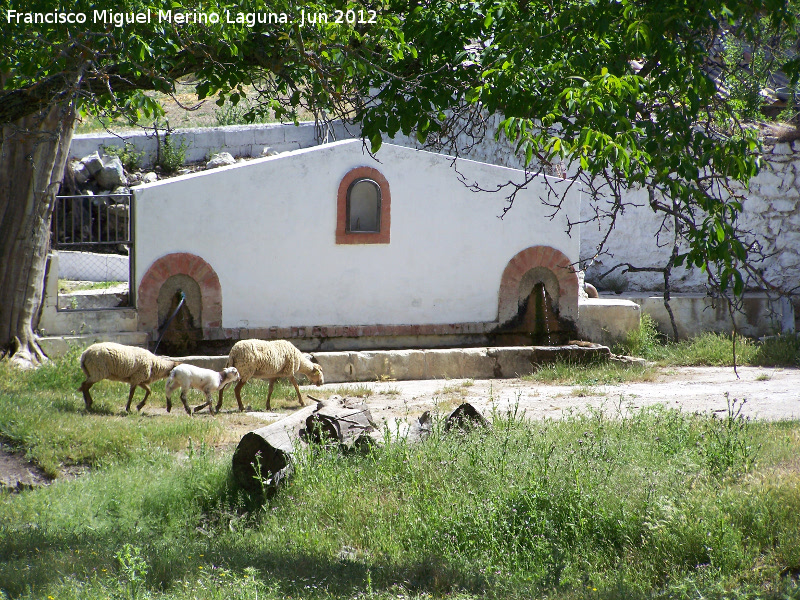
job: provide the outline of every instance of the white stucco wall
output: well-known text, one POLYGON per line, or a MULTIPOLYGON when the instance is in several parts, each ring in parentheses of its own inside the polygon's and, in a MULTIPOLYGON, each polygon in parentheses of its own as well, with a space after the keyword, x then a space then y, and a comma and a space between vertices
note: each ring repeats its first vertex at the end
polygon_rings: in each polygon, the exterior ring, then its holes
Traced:
MULTIPOLYGON (((516 253, 535 244, 553 246, 575 262, 579 254, 579 229, 565 235, 567 219, 578 220, 581 194, 573 187, 562 210, 552 221, 548 217, 552 210, 542 204, 543 184, 520 193, 507 217, 499 219, 505 203, 504 193, 474 193, 460 183, 448 157, 390 145, 383 146, 375 159, 364 152, 361 141, 345 141, 136 187, 136 286, 153 261, 172 252, 194 253, 208 262, 219 276, 223 297, 223 328, 317 325, 426 324, 491 321, 497 318, 499 286, 503 270, 516 253), (357 166, 373 166, 387 178, 391 191, 391 242, 387 245, 336 245, 337 187, 346 173, 357 166)), ((457 170, 487 190, 522 176, 517 170, 460 160, 457 170)), ((566 181, 551 180, 556 189, 566 189, 566 181)))

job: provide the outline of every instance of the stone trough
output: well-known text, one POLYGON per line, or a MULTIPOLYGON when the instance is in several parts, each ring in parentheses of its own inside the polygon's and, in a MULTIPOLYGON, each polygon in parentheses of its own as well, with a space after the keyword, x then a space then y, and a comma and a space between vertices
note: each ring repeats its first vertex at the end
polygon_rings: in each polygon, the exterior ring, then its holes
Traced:
MULTIPOLYGON (((322 367, 326 383, 436 379, 474 379, 513 378, 531 374, 541 365, 551 363, 560 359, 580 363, 609 358, 613 356, 607 346, 582 342, 557 346, 529 346, 398 350, 338 352, 315 352, 310 354, 322 367)), ((226 366, 227 356, 189 356, 179 358, 184 362, 216 370, 220 370, 226 366)))

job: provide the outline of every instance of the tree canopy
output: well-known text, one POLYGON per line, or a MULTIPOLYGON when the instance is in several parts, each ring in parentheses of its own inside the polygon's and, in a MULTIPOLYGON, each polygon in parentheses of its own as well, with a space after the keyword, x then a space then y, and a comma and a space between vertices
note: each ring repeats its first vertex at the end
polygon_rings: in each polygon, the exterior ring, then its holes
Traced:
MULTIPOLYGON (((707 269, 711 282, 740 294, 750 269, 748 259, 758 242, 737 227, 742 187, 759 169, 757 136, 740 119, 735 105, 726 101, 711 75, 722 35, 732 32, 745 43, 756 44, 766 39, 796 42, 796 8, 786 0, 710 0, 643 2, 636 0, 387 0, 380 2, 225 1, 83 0, 68 2, 33 0, 22 6, 3 0, 0 40, 0 124, 3 128, 3 160, 14 151, 17 137, 42 125, 54 106, 80 111, 132 116, 157 113, 160 107, 144 90, 174 93, 176 80, 190 75, 200 97, 235 104, 250 95, 253 117, 261 110, 292 120, 301 106, 323 119, 344 118, 357 124, 375 152, 384 137, 402 133, 457 154, 484 135, 487 116, 503 115, 498 135, 507 139, 534 174, 559 164, 596 197, 604 199, 597 214, 612 217, 623 208, 620 191, 626 185, 650 189, 651 209, 664 215, 675 235, 675 249, 665 270, 686 263, 707 269)), ((778 65, 796 84, 799 61, 791 56, 778 65)), ((0 216, 4 207, 23 201, 6 189, 0 193, 0 216)), ((60 179, 64 164, 55 160, 53 182, 60 179)), ((0 345, 8 346, 11 332, 0 335, 0 345)), ((52 189, 38 201, 52 204, 52 189)), ((0 326, 9 319, 0 307, 0 326)), ((509 207, 515 190, 508 189, 509 207)), ((9 228, 7 215, 0 228, 9 228)))

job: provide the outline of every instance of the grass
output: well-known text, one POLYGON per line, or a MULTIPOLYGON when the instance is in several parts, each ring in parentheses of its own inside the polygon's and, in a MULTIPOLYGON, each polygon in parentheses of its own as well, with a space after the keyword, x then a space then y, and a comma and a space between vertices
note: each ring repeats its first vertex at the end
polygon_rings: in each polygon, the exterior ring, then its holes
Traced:
MULTIPOLYGON (((0 512, 0 598, 101 599, 303 599, 652 598, 799 598, 800 548, 800 424, 752 422, 740 417, 741 402, 731 398, 722 416, 687 414, 659 407, 638 410, 619 406, 613 414, 589 411, 559 420, 524 421, 513 412, 494 414, 492 429, 446 435, 438 417, 431 437, 422 444, 390 443, 367 454, 344 454, 313 446, 299 452, 294 476, 269 500, 241 493, 230 478, 231 445, 219 447, 230 413, 213 418, 119 416, 126 386, 116 383, 98 391, 99 412, 87 415, 76 388, 81 378, 73 355, 37 371, 19 372, 0 362, 0 434, 5 442, 56 465, 73 462, 92 465, 88 476, 59 479, 48 487, 1 496, 0 512)), ((244 388, 251 400, 266 391, 250 384, 244 388)))
MULTIPOLYGON (((630 333, 626 342, 614 349, 619 353, 639 356, 663 366, 732 366, 734 362, 734 339, 731 335, 707 332, 691 339, 674 342, 667 341, 657 331, 653 319, 647 315, 643 315, 639 329, 630 333)), ((796 334, 774 336, 758 341, 737 335, 735 342, 736 364, 758 366, 800 366, 800 337, 796 334)))
POLYGON ((463 396, 467 394, 467 388, 474 386, 474 380, 468 379, 463 381, 447 384, 436 392, 437 395, 454 395, 463 396))
MULTIPOLYGON (((672 342, 665 339, 656 329, 654 321, 647 315, 643 315, 639 329, 630 333, 625 343, 619 344, 612 349, 614 353, 643 358, 648 362, 642 365, 605 361, 579 364, 563 361, 542 365, 534 374, 523 376, 524 380, 553 384, 581 386, 612 385, 621 383, 654 381, 658 376, 661 368, 683 366, 719 366, 732 367, 734 363, 734 341, 730 335, 708 332, 691 339, 672 342)), ((735 345, 736 365, 772 367, 800 367, 800 335, 792 334, 769 337, 760 341, 737 336, 735 345)), ((771 376, 765 373, 757 376, 759 381, 768 380, 771 376)))
MULTIPOLYGON (((155 119, 151 117, 132 123, 123 118, 111 119, 106 117, 84 116, 77 125, 76 133, 90 133, 108 130, 123 131, 144 128, 152 131, 155 120, 162 124, 168 122, 172 128, 211 127, 226 125, 246 124, 247 120, 245 116, 248 110, 243 110, 244 105, 252 106, 247 100, 236 106, 227 103, 221 108, 216 105, 216 96, 199 102, 191 77, 179 82, 174 97, 158 92, 147 92, 147 95, 157 100, 164 109, 164 114, 155 119), (193 107, 192 111, 182 107, 193 107)), ((260 123, 280 121, 272 115, 258 114, 254 121, 260 123)), ((314 115, 301 108, 298 112, 298 119, 303 120, 313 120, 314 115)), ((252 88, 246 87, 248 94, 253 97, 252 88)))
MULTIPOLYGON (((103 380, 92 387, 93 411, 87 414, 82 395, 76 391, 84 378, 79 366, 79 350, 72 350, 64 358, 53 361, 34 371, 22 372, 0 361, 0 441, 25 453, 26 457, 41 466, 49 476, 55 476, 66 467, 82 465, 98 468, 111 461, 126 460, 155 448, 173 452, 183 449, 189 443, 214 445, 230 439, 223 419, 187 418, 179 402, 170 418, 158 418, 148 413, 148 408, 164 406, 164 381, 157 382, 143 412, 127 414, 123 411, 129 388, 126 384, 103 380)), ((273 396, 273 406, 293 407, 296 403, 295 391, 290 383, 281 380, 276 384, 273 396)), ((243 390, 243 400, 261 407, 266 402, 268 382, 249 382, 243 390)), ((236 405, 230 390, 225 398, 223 409, 236 405)), ((190 404, 199 404, 200 396, 189 393, 190 404)), ((137 389, 134 404, 143 398, 143 390, 137 389)))
POLYGON ((123 285, 127 285, 126 282, 116 281, 95 282, 85 281, 77 281, 65 279, 58 279, 58 286, 59 292, 69 292, 87 290, 98 290, 107 289, 123 285))
POLYGON ((651 365, 639 365, 604 361, 581 364, 577 364, 566 361, 557 361, 549 364, 541 365, 539 369, 530 375, 523 376, 522 380, 551 384, 562 384, 588 387, 600 385, 612 385, 635 381, 654 381, 658 375, 658 369, 651 365))

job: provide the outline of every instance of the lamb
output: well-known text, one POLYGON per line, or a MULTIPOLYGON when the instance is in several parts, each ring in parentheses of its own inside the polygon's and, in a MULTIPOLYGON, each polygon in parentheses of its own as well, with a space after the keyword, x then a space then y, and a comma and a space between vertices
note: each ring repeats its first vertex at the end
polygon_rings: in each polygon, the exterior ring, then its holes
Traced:
MULTIPOLYGON (((305 374, 311 382, 318 386, 325 383, 321 367, 302 354, 293 344, 284 340, 266 341, 255 339, 238 341, 230 351, 227 363, 227 367, 236 367, 241 377, 234 390, 240 412, 244 410, 241 398, 241 388, 252 378, 269 380, 269 385, 266 409, 271 410, 271 397, 275 381, 280 378, 288 378, 294 386, 300 406, 304 404, 294 373, 305 374)), ((218 412, 223 402, 223 391, 221 388, 216 409, 218 412)))
POLYGON ((187 389, 196 389, 202 391, 206 397, 206 402, 194 408, 194 413, 208 406, 210 412, 214 414, 212 392, 219 390, 220 392, 229 384, 239 379, 239 373, 235 367, 228 367, 220 371, 216 371, 187 364, 182 364, 175 367, 170 373, 165 386, 166 398, 166 410, 170 413, 172 405, 171 395, 178 387, 182 388, 180 397, 186 411, 190 415, 194 414, 187 401, 186 395, 187 389))
POLYGON ((157 356, 145 349, 111 342, 103 342, 90 345, 81 355, 80 364, 86 378, 78 389, 83 393, 86 409, 90 411, 93 401, 89 391, 94 384, 105 379, 122 382, 130 384, 130 391, 125 410, 129 413, 136 386, 142 387, 146 392, 144 398, 137 406, 137 410, 141 410, 151 392, 150 384, 165 378, 180 362, 168 358, 157 356))

